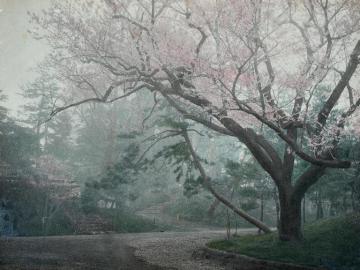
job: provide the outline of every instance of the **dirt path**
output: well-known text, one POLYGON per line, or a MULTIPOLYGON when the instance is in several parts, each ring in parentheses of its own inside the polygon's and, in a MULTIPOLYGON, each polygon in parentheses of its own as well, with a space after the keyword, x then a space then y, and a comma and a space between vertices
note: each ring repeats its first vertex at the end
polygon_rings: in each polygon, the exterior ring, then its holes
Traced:
MULTIPOLYGON (((225 231, 214 231, 148 233, 136 234, 119 234, 97 235, 42 237, 21 237, 5 239, 0 237, 0 269, 10 270, 17 269, 27 269, 31 270, 40 269, 82 270, 89 269, 106 270, 110 269, 133 270, 153 270, 174 269, 185 270, 189 269, 206 270, 223 270, 226 268, 211 261, 203 260, 197 260, 192 257, 192 253, 207 242, 213 239, 222 239, 225 235, 225 231)), ((254 230, 242 230, 241 233, 249 233, 254 232, 254 230)))

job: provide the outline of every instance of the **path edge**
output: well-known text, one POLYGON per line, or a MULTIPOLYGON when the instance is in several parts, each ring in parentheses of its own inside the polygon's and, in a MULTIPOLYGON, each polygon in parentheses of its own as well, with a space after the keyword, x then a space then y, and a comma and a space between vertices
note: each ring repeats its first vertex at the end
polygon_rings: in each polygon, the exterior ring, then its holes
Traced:
POLYGON ((207 247, 203 247, 194 251, 192 255, 195 258, 199 259, 203 259, 214 260, 228 266, 230 266, 235 270, 327 270, 323 267, 312 267, 299 265, 291 263, 286 263, 274 261, 259 259, 252 257, 240 254, 214 249, 207 247))

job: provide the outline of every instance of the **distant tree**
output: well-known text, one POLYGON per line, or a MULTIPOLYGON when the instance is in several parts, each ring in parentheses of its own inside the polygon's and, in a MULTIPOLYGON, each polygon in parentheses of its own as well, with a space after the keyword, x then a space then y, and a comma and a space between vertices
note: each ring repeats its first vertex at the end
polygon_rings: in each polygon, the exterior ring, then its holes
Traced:
MULTIPOLYGON (((7 114, 7 110, 4 106, 0 106, 0 160, 10 166, 11 168, 19 170, 25 170, 31 166, 32 164, 33 153, 38 149, 35 143, 36 138, 30 129, 22 127, 15 123, 13 119, 7 114)), ((6 100, 5 96, 1 95, 0 91, 0 101, 6 100)))
MULTIPOLYGON (((46 148, 48 141, 49 128, 49 124, 47 120, 49 120, 49 113, 54 107, 56 101, 58 97, 58 88, 55 83, 47 76, 41 76, 31 83, 22 87, 22 94, 26 101, 26 103, 23 107, 23 116, 21 120, 26 124, 30 126, 34 131, 37 137, 39 150, 46 148)), ((40 155, 40 152, 37 154, 40 155)))
MULTIPOLYGON (((251 160, 240 162, 241 163, 228 160, 225 166, 227 173, 231 178, 233 182, 233 187, 239 195, 241 201, 241 198, 248 198, 248 204, 254 204, 253 208, 260 208, 260 215, 259 220, 263 222, 264 220, 264 211, 266 202, 273 198, 274 185, 273 184, 266 174, 264 174, 262 170, 260 170, 259 166, 251 160)), ((242 205, 243 209, 249 208, 242 205)))
POLYGON ((61 114, 55 119, 50 119, 49 113, 52 111, 61 97, 56 82, 48 73, 41 73, 42 75, 38 77, 35 81, 22 87, 22 94, 26 102, 22 109, 22 117, 20 121, 34 130, 38 144, 38 150, 37 155, 38 159, 42 155, 52 155, 65 162, 70 158, 70 150, 72 146, 71 136, 72 134, 72 122, 76 120, 71 116, 70 112, 65 112, 61 114))
POLYGON ((118 157, 120 153, 120 143, 121 141, 118 136, 120 132, 120 126, 121 122, 119 118, 115 117, 118 112, 118 108, 114 106, 105 107, 99 104, 95 104, 94 106, 85 107, 78 110, 76 113, 78 120, 77 134, 74 147, 72 153, 72 159, 78 168, 77 173, 81 179, 85 179, 88 177, 94 176, 104 172, 118 161, 118 157))
POLYGON ((44 144, 44 154, 50 154, 55 156, 59 159, 64 161, 68 161, 70 157, 72 151, 73 143, 71 138, 72 132, 72 121, 74 120, 68 112, 66 112, 59 115, 56 119, 52 119, 51 121, 47 123, 48 127, 46 144, 44 144))
MULTIPOLYGON (((320 181, 313 186, 308 192, 308 197, 315 207, 315 216, 317 220, 326 216, 333 216, 342 215, 355 210, 356 211, 358 202, 356 198, 357 194, 356 186, 358 181, 357 176, 358 167, 356 165, 352 168, 348 169, 328 169, 320 181)), ((356 137, 348 137, 347 139, 342 141, 340 150, 337 154, 345 159, 359 159, 359 139, 356 137)))
MULTIPOLYGON (((0 120, 2 121, 6 118, 7 114, 7 110, 4 106, 0 105, 0 120)), ((6 102, 7 96, 1 93, 4 91, 0 90, 0 103, 3 103, 5 100, 6 102)))
POLYGON ((354 176, 353 180, 351 184, 352 191, 352 195, 354 210, 358 212, 360 212, 360 168, 358 167, 354 176))
POLYGON ((145 164, 143 162, 138 163, 136 158, 139 153, 139 147, 134 144, 130 144, 122 153, 120 158, 117 162, 110 166, 103 172, 98 175, 97 179, 93 178, 89 178, 85 184, 85 191, 82 195, 82 202, 83 206, 86 211, 95 211, 98 206, 98 202, 102 200, 104 202, 112 208, 116 208, 121 209, 125 205, 127 201, 133 201, 137 196, 141 196, 141 191, 138 191, 139 194, 133 191, 131 187, 139 178, 140 171, 145 164))

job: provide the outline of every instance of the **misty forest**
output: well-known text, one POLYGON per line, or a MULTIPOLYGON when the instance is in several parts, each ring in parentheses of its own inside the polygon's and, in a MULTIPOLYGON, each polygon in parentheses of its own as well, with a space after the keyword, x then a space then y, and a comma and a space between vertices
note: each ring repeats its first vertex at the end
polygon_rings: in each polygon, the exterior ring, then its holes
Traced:
POLYGON ((360 66, 360 0, 45 0, 0 0, 0 269, 204 269, 275 270, 289 269, 360 270, 360 66), (33 44, 41 44, 25 56, 20 51, 29 43, 10 43, 17 31, 24 32, 33 44), (31 76, 18 80, 22 64, 31 66, 31 76), (26 21, 21 28, 12 28, 10 19, 26 21), (16 60, 19 64, 9 69, 9 63, 16 60))

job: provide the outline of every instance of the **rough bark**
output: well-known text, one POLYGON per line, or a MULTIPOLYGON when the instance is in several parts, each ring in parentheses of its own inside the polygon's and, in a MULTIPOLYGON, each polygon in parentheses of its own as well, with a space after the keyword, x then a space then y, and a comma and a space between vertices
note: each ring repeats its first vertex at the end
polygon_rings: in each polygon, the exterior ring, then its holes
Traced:
MULTIPOLYGON (((302 230, 302 218, 301 203, 303 199, 308 188, 318 181, 325 171, 325 167, 321 167, 312 165, 296 180, 295 186, 290 184, 288 177, 280 181, 288 183, 283 189, 279 188, 280 217, 279 226, 279 236, 280 240, 287 241, 299 241, 303 239, 302 230)), ((285 168, 284 171, 288 171, 285 168)))
POLYGON ((286 194, 280 194, 280 215, 279 232, 279 236, 280 240, 285 241, 300 241, 303 237, 302 233, 301 220, 301 200, 295 200, 290 196, 286 194))

